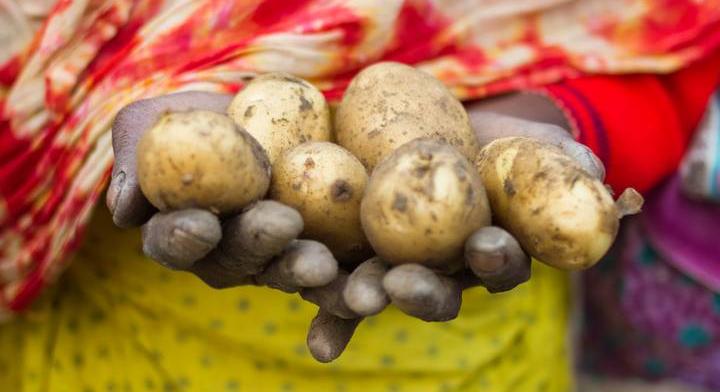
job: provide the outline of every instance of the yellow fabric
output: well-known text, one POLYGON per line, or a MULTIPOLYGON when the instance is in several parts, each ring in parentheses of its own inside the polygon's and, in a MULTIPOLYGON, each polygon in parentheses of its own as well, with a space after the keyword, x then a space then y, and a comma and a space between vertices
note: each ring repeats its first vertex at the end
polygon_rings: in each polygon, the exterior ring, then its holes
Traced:
POLYGON ((89 227, 84 245, 58 285, 21 318, 0 328, 0 391, 81 391, 363 391, 566 391, 570 389, 567 337, 569 306, 567 275, 535 263, 532 280, 508 294, 490 295, 481 288, 465 292, 462 312, 459 318, 449 323, 427 323, 412 319, 393 308, 362 323, 344 356, 328 366, 314 362, 304 345, 306 328, 316 308, 298 297, 262 288, 246 287, 218 291, 208 288, 190 274, 166 270, 142 256, 138 232, 116 230, 104 208, 100 208, 89 227))

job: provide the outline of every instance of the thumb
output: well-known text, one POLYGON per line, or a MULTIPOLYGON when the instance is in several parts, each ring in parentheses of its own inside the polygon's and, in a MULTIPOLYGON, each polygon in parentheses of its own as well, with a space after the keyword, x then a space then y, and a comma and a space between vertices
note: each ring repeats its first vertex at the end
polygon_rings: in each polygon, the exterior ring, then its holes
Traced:
POLYGON ((144 133, 153 126, 164 113, 169 112, 193 110, 209 110, 219 112, 224 112, 232 97, 227 95, 203 92, 183 92, 137 101, 123 108, 116 116, 112 126, 112 142, 115 158, 111 181, 107 194, 106 203, 113 217, 114 223, 121 227, 131 227, 141 225, 150 218, 154 209, 143 195, 140 189, 136 173, 136 149, 138 142, 144 133))

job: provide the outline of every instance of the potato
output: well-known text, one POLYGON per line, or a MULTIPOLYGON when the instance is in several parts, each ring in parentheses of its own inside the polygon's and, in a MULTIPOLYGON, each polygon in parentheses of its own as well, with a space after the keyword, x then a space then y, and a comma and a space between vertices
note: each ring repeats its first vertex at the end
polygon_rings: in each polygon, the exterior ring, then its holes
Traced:
POLYGON ((555 146, 526 138, 513 137, 496 140, 483 148, 476 161, 476 166, 483 180, 496 222, 515 236, 525 250, 534 258, 557 268, 573 270, 587 268, 596 263, 606 253, 613 242, 617 233, 621 214, 604 184, 587 173, 572 159, 555 146))
POLYGON ((479 175, 470 162, 454 148, 445 143, 421 137, 400 147, 377 166, 371 177, 361 204, 361 222, 370 243, 378 256, 392 264, 419 263, 439 271, 448 272, 457 269, 462 261, 464 242, 476 230, 490 223, 490 210, 486 194, 479 175))
POLYGON ((328 142, 307 142, 296 147, 289 151, 276 161, 270 191, 270 198, 297 209, 303 217, 305 225, 302 237, 319 241, 326 245, 341 263, 353 263, 361 261, 368 255, 369 246, 361 227, 359 212, 361 199, 368 180, 365 168, 351 153, 339 146, 328 142))
POLYGON ((335 130, 338 143, 353 153, 371 172, 381 159, 387 156, 398 147, 414 139, 421 137, 430 137, 447 142, 455 147, 470 160, 474 159, 480 149, 463 106, 446 88, 441 82, 429 75, 404 64, 389 62, 384 62, 370 66, 359 73, 351 82, 344 95, 335 117, 335 130))
POLYGON ((154 206, 161 210, 192 208, 203 208, 219 214, 238 212, 246 205, 264 196, 270 184, 270 168, 268 160, 258 143, 246 132, 234 124, 232 120, 223 114, 207 111, 189 111, 165 114, 155 125, 142 136, 137 147, 137 175, 142 192, 154 206))
POLYGON ((306 141, 329 141, 332 135, 330 116, 328 105, 322 93, 308 82, 288 74, 280 73, 269 73, 257 77, 236 95, 228 108, 228 115, 239 125, 245 129, 257 140, 267 153, 271 163, 275 162, 284 152, 306 141))

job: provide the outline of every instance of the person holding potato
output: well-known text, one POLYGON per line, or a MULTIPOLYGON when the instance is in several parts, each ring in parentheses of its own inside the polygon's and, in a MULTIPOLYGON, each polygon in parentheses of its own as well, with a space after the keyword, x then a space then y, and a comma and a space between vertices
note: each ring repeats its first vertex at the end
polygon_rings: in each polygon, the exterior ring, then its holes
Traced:
MULTIPOLYGON (((86 2, 68 1, 3 5, 4 17, 23 34, 6 34, 1 75, 0 191, 2 315, 23 314, 0 329, 0 384, 14 390, 396 390, 571 390, 571 293, 567 274, 529 259, 517 236, 483 221, 461 237, 466 266, 442 272, 414 263, 391 267, 375 258, 362 241, 321 242, 305 238, 309 206, 295 205, 279 191, 282 177, 262 170, 284 159, 303 163, 303 174, 314 175, 316 154, 333 154, 332 162, 353 161, 342 151, 291 150, 289 138, 247 138, 260 123, 281 123, 257 106, 232 102, 265 74, 285 72, 299 103, 292 113, 313 135, 297 132, 297 142, 322 141, 330 130, 303 122, 330 119, 322 100, 337 102, 359 70, 383 60, 412 64, 443 82, 465 104, 456 111, 470 127, 453 149, 429 154, 438 159, 509 136, 522 136, 552 146, 590 178, 608 183, 618 191, 632 186, 645 193, 677 168, 688 140, 717 81, 718 7, 687 1, 674 5, 646 4, 634 13, 619 13, 616 2, 556 0, 523 3, 392 1, 327 2, 127 1, 86 2), (160 192, 154 204, 143 185, 140 150, 154 146, 142 139, 164 121, 191 124, 182 114, 201 110, 209 122, 223 123, 247 141, 242 157, 257 165, 257 184, 270 189, 276 200, 261 200, 263 191, 251 195, 243 209, 197 209, 160 192), (642 108, 643 119, 618 114, 618 107, 642 108), (108 181, 107 210, 94 208, 108 181), (72 259, 72 266, 36 301, 41 289, 54 280, 72 259), (359 266, 341 254, 359 252, 359 266), (45 18, 37 32, 27 20, 45 18), (142 234, 114 227, 142 227, 142 234), (316 312, 305 343, 305 326, 316 312), (603 76, 641 72, 646 75, 603 76)), ((360 202, 356 188, 370 185, 328 181, 335 200, 360 202)), ((432 87, 413 100, 450 96, 442 87, 432 87)), ((257 104, 286 99, 275 86, 257 104)), ((453 112, 452 99, 435 101, 443 113, 453 112)), ((460 162, 456 182, 475 174, 460 162)), ((330 236, 335 232, 317 224, 319 235, 330 236)), ((201 173, 180 180, 196 185, 201 173)), ((372 161, 356 157, 362 168, 373 166, 372 161)), ((153 145, 168 146, 177 139, 159 140, 153 145)), ((293 189, 293 174, 284 189, 293 189)), ((403 197, 394 206, 403 210, 403 197)))

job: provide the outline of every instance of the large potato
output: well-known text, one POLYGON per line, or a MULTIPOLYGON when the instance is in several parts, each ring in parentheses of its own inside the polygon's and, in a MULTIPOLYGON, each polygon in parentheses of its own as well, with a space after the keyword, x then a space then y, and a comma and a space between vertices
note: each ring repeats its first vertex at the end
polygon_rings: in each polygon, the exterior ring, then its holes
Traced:
POLYGON ((429 75, 404 64, 389 62, 384 62, 370 66, 359 73, 351 82, 344 95, 335 117, 335 128, 337 141, 359 158, 370 172, 385 157, 398 147, 414 139, 421 137, 429 137, 447 142, 455 147, 469 159, 473 160, 479 149, 478 144, 463 106, 447 89, 441 82, 429 75))
POLYGON ((445 143, 428 139, 419 139, 403 145, 378 165, 370 178, 361 206, 361 221, 369 241, 379 257, 393 264, 419 263, 441 271, 451 271, 458 268, 462 260, 464 242, 476 229, 490 224, 490 211, 488 201, 480 177, 470 162, 454 148, 445 143))
POLYGON ((257 142, 225 115, 208 111, 190 111, 165 114, 140 140, 137 149, 137 172, 141 189, 150 202, 160 210, 190 208, 194 207, 208 209, 216 213, 230 213, 238 211, 251 202, 263 197, 269 187, 270 177, 270 167, 266 156, 257 142))
POLYGON ((476 161, 476 165, 485 185, 495 221, 514 235, 529 254, 540 261, 561 269, 580 269, 592 266, 605 254, 614 241, 622 212, 617 209, 615 202, 603 183, 586 172, 573 160, 556 147, 527 138, 511 137, 496 140, 483 148, 476 161))
POLYGON ((289 151, 276 161, 270 191, 270 197, 297 209, 303 217, 305 225, 302 236, 324 243, 341 263, 351 263, 362 261, 368 254, 369 246, 361 227, 359 214, 360 202, 368 180, 365 168, 354 156, 340 146, 327 142, 307 142, 296 147, 289 151))
POLYGON ((255 78, 235 96, 228 108, 228 114, 236 123, 244 128, 257 140, 267 153, 271 163, 275 162, 284 152, 306 141, 328 141, 331 137, 331 123, 328 105, 322 93, 308 82, 288 74, 280 73, 268 73, 255 78))

